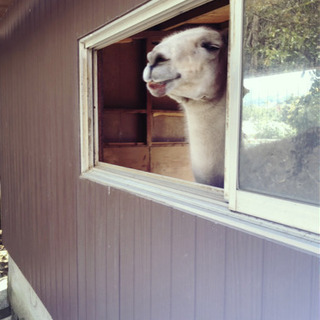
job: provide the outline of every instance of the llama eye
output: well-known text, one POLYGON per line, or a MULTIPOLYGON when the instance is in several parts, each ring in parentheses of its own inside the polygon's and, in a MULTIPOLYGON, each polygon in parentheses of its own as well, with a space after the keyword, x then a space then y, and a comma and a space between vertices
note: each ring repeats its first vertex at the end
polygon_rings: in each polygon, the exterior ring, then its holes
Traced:
POLYGON ((212 52, 219 50, 221 48, 217 45, 213 44, 210 42, 204 42, 201 44, 201 48, 202 47, 207 50, 207 51, 212 52))

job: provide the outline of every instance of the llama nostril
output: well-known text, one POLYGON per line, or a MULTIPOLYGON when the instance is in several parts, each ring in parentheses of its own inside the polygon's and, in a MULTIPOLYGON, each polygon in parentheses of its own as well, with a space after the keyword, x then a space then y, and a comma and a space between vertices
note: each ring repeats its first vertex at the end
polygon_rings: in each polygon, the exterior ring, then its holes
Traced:
POLYGON ((147 58, 151 67, 155 67, 157 65, 170 60, 166 58, 166 57, 159 53, 156 53, 152 51, 148 53, 147 58))
POLYGON ((154 64, 155 65, 168 61, 168 59, 166 59, 163 55, 159 54, 158 54, 155 59, 154 64))

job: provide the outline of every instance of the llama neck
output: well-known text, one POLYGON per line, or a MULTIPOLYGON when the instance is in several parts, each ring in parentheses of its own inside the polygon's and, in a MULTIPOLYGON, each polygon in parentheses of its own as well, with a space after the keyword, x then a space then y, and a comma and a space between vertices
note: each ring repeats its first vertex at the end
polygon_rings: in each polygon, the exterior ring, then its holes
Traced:
POLYGON ((187 124, 187 129, 189 138, 192 167, 196 181, 202 183, 223 187, 224 165, 225 130, 225 95, 218 101, 213 102, 195 101, 189 101, 182 103, 184 109, 186 114, 187 124))

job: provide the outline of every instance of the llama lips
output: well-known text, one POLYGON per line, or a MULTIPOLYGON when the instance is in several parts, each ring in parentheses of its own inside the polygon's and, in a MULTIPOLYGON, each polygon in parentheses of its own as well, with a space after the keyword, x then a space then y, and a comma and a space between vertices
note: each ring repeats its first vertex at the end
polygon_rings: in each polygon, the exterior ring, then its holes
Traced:
POLYGON ((147 83, 148 88, 152 94, 158 97, 164 96, 166 93, 166 86, 167 82, 155 82, 151 81, 147 83))

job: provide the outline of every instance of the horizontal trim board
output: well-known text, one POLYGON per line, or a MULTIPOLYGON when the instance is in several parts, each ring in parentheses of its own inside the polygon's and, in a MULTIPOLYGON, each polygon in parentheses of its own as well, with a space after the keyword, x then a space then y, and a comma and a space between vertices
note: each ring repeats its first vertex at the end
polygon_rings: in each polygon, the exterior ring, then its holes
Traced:
POLYGON ((308 230, 316 234, 320 234, 320 214, 319 207, 289 200, 282 199, 245 191, 237 190, 237 202, 236 211, 244 212, 250 215, 255 215, 256 217, 264 219, 265 217, 277 223, 284 224, 290 222, 290 225, 304 230, 308 230), (282 214, 279 214, 280 209, 282 214), (256 208, 262 208, 259 210, 256 208))
POLYGON ((89 180, 103 185, 107 187, 119 189, 130 193, 168 206, 192 215, 200 217, 244 232, 289 246, 315 255, 319 255, 320 239, 318 235, 257 218, 243 214, 233 212, 228 209, 228 204, 223 201, 223 190, 177 179, 165 177, 107 164, 98 164, 100 165, 82 174, 81 178, 89 180))
POLYGON ((99 49, 147 29, 151 27, 174 17, 186 11, 190 10, 212 1, 213 0, 152 0, 139 8, 112 22, 85 37, 80 40, 85 46, 88 49, 94 48, 99 49))

